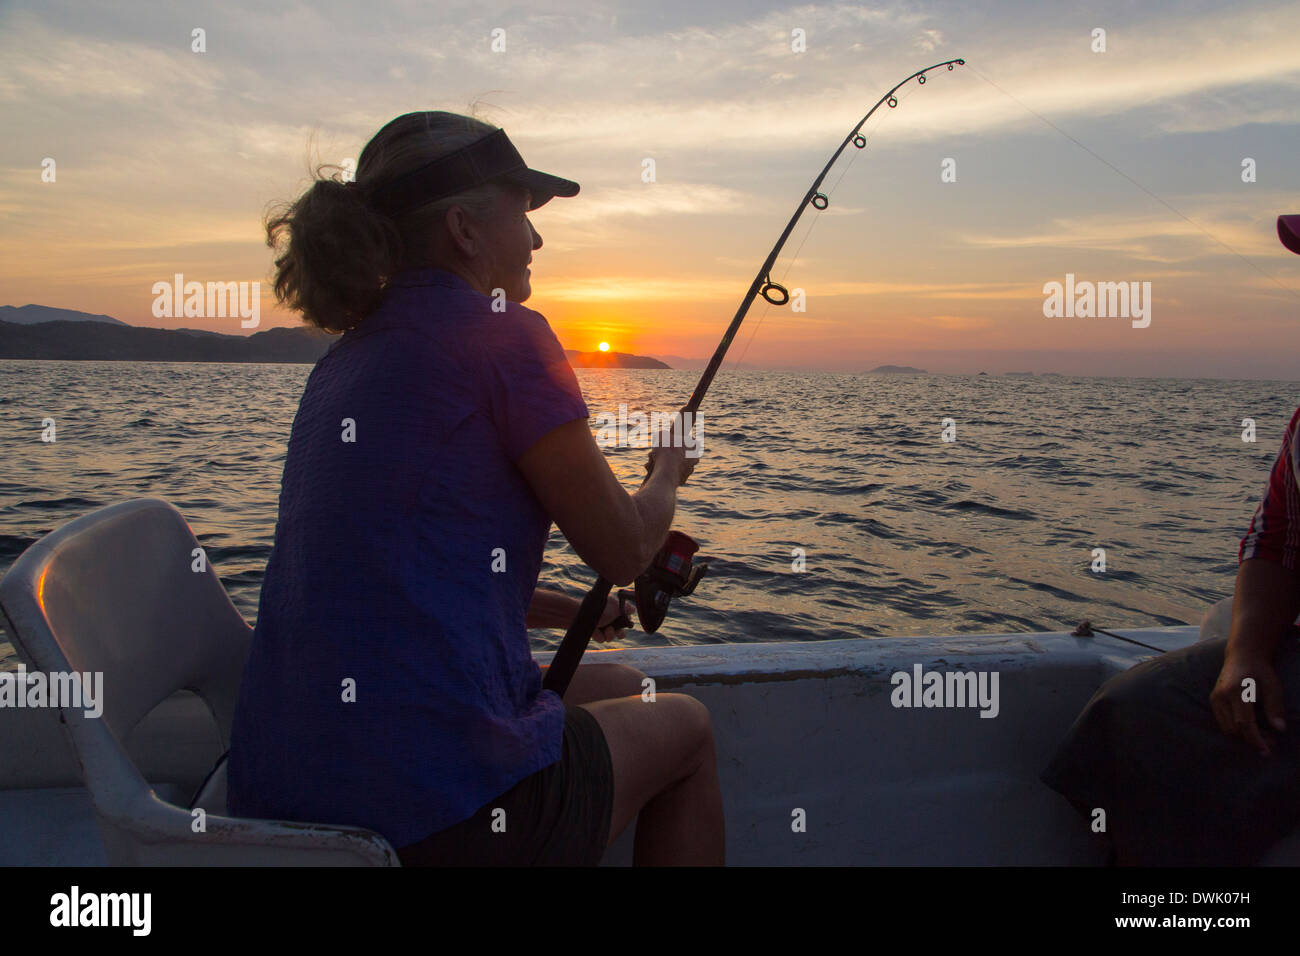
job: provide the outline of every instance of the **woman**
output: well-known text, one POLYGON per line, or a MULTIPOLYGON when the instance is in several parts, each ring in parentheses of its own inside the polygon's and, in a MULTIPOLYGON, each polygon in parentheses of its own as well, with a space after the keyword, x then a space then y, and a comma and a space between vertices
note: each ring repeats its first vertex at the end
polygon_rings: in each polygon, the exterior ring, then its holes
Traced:
MULTIPOLYGON (((531 294, 528 265, 543 242, 526 215, 556 195, 575 196, 579 184, 528 169, 501 130, 457 113, 417 112, 394 118, 362 150, 354 183, 323 179, 267 222, 268 244, 277 249, 276 296, 321 329, 344 333, 311 371, 289 438, 275 536, 232 734, 228 806, 237 815, 365 826, 386 836, 406 865, 593 864, 635 817, 637 864, 722 864, 724 831, 711 722, 705 706, 683 694, 642 700, 642 673, 619 664, 580 667, 564 699, 543 689, 524 628, 569 625, 579 601, 535 588, 552 520, 591 569, 622 585, 646 568, 669 532, 677 490, 694 467, 681 448, 655 449, 643 488, 629 495, 610 470, 588 427, 588 410, 558 341, 541 315, 520 305, 531 294)), ((612 601, 600 623, 604 640, 621 609, 612 601)))

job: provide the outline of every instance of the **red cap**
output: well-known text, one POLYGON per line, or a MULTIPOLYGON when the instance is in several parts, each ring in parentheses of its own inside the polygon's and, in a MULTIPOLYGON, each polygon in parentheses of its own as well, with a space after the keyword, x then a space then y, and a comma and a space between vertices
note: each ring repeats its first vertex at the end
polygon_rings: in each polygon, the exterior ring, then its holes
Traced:
POLYGON ((1279 215, 1277 222, 1277 229, 1279 237, 1283 245, 1294 253, 1300 254, 1300 213, 1290 215, 1279 215))

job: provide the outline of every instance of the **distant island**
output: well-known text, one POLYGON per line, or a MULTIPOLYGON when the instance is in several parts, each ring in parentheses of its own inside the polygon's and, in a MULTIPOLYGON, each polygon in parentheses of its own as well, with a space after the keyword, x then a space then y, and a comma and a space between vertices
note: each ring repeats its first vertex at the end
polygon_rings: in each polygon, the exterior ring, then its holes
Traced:
POLYGON ((882 365, 870 370, 867 374, 929 374, 926 370, 908 366, 882 365))
POLYGON ((339 337, 312 327, 275 327, 246 336, 194 330, 175 330, 136 326, 84 319, 60 319, 23 324, 0 320, 0 359, 196 362, 249 363, 315 363, 339 337))
POLYGON ((571 364, 574 368, 625 368, 648 369, 671 369, 670 365, 650 357, 611 351, 580 352, 575 350, 564 350, 571 364))
MULTIPOLYGON (((340 337, 311 326, 273 327, 247 336, 188 329, 165 329, 130 325, 112 317, 38 305, 0 306, 0 359, 261 363, 315 364, 340 337)), ((574 368, 671 368, 657 359, 616 352, 565 352, 574 368)))

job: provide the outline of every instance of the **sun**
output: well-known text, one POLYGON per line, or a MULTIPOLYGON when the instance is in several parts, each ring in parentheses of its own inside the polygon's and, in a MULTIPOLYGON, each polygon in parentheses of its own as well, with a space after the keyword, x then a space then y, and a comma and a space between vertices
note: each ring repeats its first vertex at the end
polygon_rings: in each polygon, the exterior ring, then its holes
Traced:
POLYGON ((598 348, 601 352, 605 352, 609 351, 610 347, 609 342, 599 342, 598 348))

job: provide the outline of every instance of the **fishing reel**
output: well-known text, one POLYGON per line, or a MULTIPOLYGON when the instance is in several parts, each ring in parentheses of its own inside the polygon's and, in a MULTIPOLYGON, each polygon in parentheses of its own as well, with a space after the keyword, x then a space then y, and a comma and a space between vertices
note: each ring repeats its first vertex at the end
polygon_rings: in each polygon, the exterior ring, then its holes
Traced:
MULTIPOLYGON (((619 590, 620 609, 624 600, 634 598, 641 630, 651 634, 657 631, 665 617, 673 597, 690 595, 707 572, 709 564, 709 558, 692 559, 700 546, 684 533, 672 530, 649 568, 636 578, 633 591, 623 589, 619 590)), ((633 622, 624 614, 608 625, 614 628, 633 627, 633 622)))

